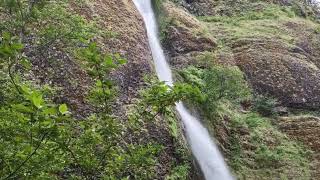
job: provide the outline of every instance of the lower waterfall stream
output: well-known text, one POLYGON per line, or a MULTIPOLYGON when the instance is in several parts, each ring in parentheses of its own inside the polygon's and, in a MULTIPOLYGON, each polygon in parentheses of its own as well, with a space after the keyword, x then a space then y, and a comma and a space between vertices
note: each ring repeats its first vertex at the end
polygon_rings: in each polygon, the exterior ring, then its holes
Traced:
MULTIPOLYGON (((191 148, 192 152, 198 163, 206 180, 230 180, 234 179, 231 174, 222 156, 214 142, 211 138, 206 128, 202 125, 198 119, 191 115, 191 114, 185 107, 182 103, 177 103, 176 108, 181 117, 185 130, 186 137, 189 144, 191 148)), ((169 65, 166 60, 165 56, 158 37, 158 28, 156 18, 152 6, 152 0, 133 0, 134 3, 144 20, 147 32, 149 43, 151 50, 157 74, 160 81, 165 81, 166 85, 173 86, 173 80, 171 70, 169 65)))

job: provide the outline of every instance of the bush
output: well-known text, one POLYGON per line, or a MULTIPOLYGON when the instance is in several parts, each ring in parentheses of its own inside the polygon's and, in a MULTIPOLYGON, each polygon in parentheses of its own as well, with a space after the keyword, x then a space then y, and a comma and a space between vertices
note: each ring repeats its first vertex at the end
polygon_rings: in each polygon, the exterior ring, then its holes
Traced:
POLYGON ((217 65, 207 69, 201 69, 194 67, 189 67, 179 72, 180 76, 182 77, 184 82, 194 85, 200 89, 205 99, 201 104, 202 108, 208 115, 212 115, 216 112, 219 102, 224 101, 239 102, 245 99, 249 99, 251 95, 250 90, 245 80, 242 72, 236 67, 226 67, 217 65))
POLYGON ((233 102, 238 102, 242 100, 242 99, 246 99, 250 97, 250 91, 245 80, 242 72, 236 67, 228 67, 216 66, 204 72, 204 81, 205 85, 203 88, 203 92, 206 96, 206 100, 204 104, 204 107, 209 114, 215 113, 217 105, 219 101, 225 100, 233 102))
POLYGON ((260 96, 262 95, 255 97, 253 103, 254 103, 253 110, 257 112, 263 116, 265 116, 267 117, 276 115, 275 108, 277 101, 275 99, 269 98, 265 96, 260 96))

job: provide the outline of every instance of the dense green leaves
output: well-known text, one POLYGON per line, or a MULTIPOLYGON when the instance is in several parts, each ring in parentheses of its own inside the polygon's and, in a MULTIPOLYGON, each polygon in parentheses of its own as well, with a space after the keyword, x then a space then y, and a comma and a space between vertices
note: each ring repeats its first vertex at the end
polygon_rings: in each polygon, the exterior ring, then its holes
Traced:
POLYGON ((170 108, 175 106, 176 103, 185 100, 191 100, 195 102, 200 102, 204 100, 204 98, 201 93, 198 87, 186 84, 178 83, 171 87, 162 82, 151 80, 149 87, 141 92, 141 100, 137 103, 135 111, 132 115, 131 118, 137 122, 147 120, 153 120, 159 115, 165 115, 170 114, 171 109, 170 108))
POLYGON ((250 96, 250 92, 245 80, 242 72, 238 68, 234 67, 222 67, 216 66, 218 67, 213 67, 207 71, 204 75, 204 79, 205 85, 203 90, 207 97, 205 108, 206 106, 207 112, 215 112, 216 105, 218 101, 223 100, 227 100, 236 102, 242 99, 242 100, 247 98, 250 96))
POLYGON ((109 103, 114 97, 116 91, 114 87, 112 82, 109 77, 110 72, 121 65, 125 64, 126 60, 122 58, 119 54, 103 54, 99 48, 98 48, 96 43, 90 43, 87 48, 82 49, 79 53, 83 61, 85 62, 88 73, 96 82, 94 87, 92 88, 90 93, 89 100, 96 105, 102 107, 105 112, 110 111, 109 103))
POLYGON ((70 118, 63 116, 57 111, 58 107, 49 103, 43 96, 44 96, 43 92, 27 86, 18 84, 21 87, 23 94, 16 93, 17 98, 16 100, 4 105, 0 110, 1 115, 0 120, 1 142, 0 149, 2 149, 2 156, 1 161, 4 168, 0 171, 1 177, 14 178, 18 178, 24 176, 33 177, 38 176, 40 172, 44 174, 54 167, 44 167, 40 164, 51 162, 56 163, 54 169, 59 168, 59 164, 60 156, 55 156, 55 153, 59 153, 59 146, 53 140, 61 138, 65 135, 66 130, 64 124, 68 122, 70 118), (54 149, 58 149, 55 152, 54 149))
POLYGON ((59 106, 59 112, 64 115, 67 114, 68 110, 68 108, 66 104, 63 104, 59 106))
POLYGON ((266 97, 264 96, 257 96, 256 98, 255 96, 254 102, 253 100, 254 105, 253 109, 259 113, 264 116, 272 116, 276 115, 275 109, 277 102, 275 99, 266 97))
POLYGON ((3 32, 1 36, 0 53, 0 59, 3 60, 8 60, 11 58, 13 59, 17 57, 15 56, 18 56, 23 47, 23 46, 19 41, 18 43, 18 38, 13 36, 8 32, 3 32))
POLYGON ((180 73, 186 83, 192 84, 196 86, 200 89, 204 96, 204 101, 201 103, 204 110, 212 116, 216 112, 219 102, 224 101, 239 102, 246 99, 250 98, 251 94, 242 72, 236 67, 231 67, 215 66, 208 69, 200 69, 193 67, 188 68, 180 72, 180 73))

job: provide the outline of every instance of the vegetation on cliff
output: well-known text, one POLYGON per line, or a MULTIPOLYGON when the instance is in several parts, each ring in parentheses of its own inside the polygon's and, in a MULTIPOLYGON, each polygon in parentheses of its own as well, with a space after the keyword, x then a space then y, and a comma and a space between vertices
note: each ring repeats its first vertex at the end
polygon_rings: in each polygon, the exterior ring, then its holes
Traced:
MULTIPOLYGON (((318 88, 312 89, 318 85, 319 41, 317 30, 319 26, 316 7, 312 7, 299 1, 248 1, 244 0, 232 1, 213 1, 209 0, 199 1, 183 1, 164 2, 162 6, 162 21, 167 22, 161 31, 164 35, 163 44, 166 48, 172 65, 176 70, 176 78, 181 81, 195 85, 200 89, 206 100, 199 104, 190 103, 190 107, 199 112, 205 123, 219 143, 231 168, 240 179, 267 179, 278 178, 288 179, 317 177, 318 173, 313 166, 318 167, 318 150, 311 146, 314 142, 308 141, 302 137, 307 136, 309 130, 303 131, 296 137, 288 136, 285 128, 279 129, 278 120, 283 116, 290 118, 295 115, 295 109, 288 110, 287 106, 293 108, 315 109, 318 111, 317 99, 319 94, 318 88), (185 12, 180 6, 187 9, 190 14, 186 17, 185 12), (210 40, 215 42, 209 44, 210 40), (192 45, 197 43, 197 47, 192 45)), ((285 127, 291 127, 290 123, 285 127)), ((316 129, 319 125, 314 125, 316 129)))
POLYGON ((180 129, 175 119, 171 109, 177 101, 193 98, 199 100, 201 99, 200 91, 188 85, 178 84, 171 88, 157 81, 147 84, 128 111, 122 113, 127 115, 126 119, 115 114, 119 90, 111 74, 127 62, 122 56, 116 53, 108 53, 98 46, 103 46, 97 39, 103 37, 112 38, 114 33, 105 31, 93 21, 89 22, 71 9, 69 3, 58 1, 2 1, 0 5, 0 83, 0 179, 155 179, 159 170, 160 154, 165 152, 165 145, 144 137, 150 133, 145 129, 149 122, 156 124, 161 116, 169 116, 162 126, 171 132, 170 138, 175 139, 175 154, 179 159, 171 162, 165 175, 169 179, 187 178, 190 168, 189 155, 179 138, 180 129), (71 97, 71 99, 83 97, 82 104, 71 104, 68 99, 70 84, 76 84, 82 93, 81 97, 71 97), (77 82, 72 73, 76 73, 84 79, 77 82), (80 107, 75 105, 85 106, 88 111, 82 113, 80 107), (52 82, 40 79, 44 76, 51 78, 52 82))
POLYGON ((203 123, 210 129, 234 174, 240 179, 306 179, 319 176, 319 121, 319 117, 320 51, 320 27, 317 17, 319 13, 311 6, 300 1, 224 0, 190 0, 154 1, 154 8, 158 15, 161 39, 174 69, 176 81, 180 81, 171 88, 147 75, 151 71, 151 58, 141 17, 137 15, 132 2, 115 0, 89 1, 51 1, 43 0, 33 1, 5 0, 0 3, 0 179, 150 179, 189 179, 195 172, 190 153, 187 149, 174 107, 176 102, 183 101, 203 117, 203 123), (291 112, 285 106, 304 109, 298 113, 295 109, 291 112), (311 110, 317 110, 312 115, 304 116, 311 110))
POLYGON ((184 81, 198 86, 205 97, 204 101, 196 106, 192 105, 195 109, 201 113, 209 129, 211 129, 214 135, 219 141, 228 160, 230 166, 239 179, 265 179, 277 177, 282 178, 310 177, 310 162, 309 160, 311 151, 299 143, 291 140, 272 125, 272 117, 264 117, 257 112, 261 112, 264 115, 272 116, 274 106, 265 104, 266 100, 262 101, 258 100, 251 108, 247 106, 248 109, 243 109, 249 101, 259 98, 252 95, 248 86, 244 79, 241 71, 235 67, 223 67, 216 65, 212 68, 206 69, 191 67, 183 70, 179 73, 184 81))

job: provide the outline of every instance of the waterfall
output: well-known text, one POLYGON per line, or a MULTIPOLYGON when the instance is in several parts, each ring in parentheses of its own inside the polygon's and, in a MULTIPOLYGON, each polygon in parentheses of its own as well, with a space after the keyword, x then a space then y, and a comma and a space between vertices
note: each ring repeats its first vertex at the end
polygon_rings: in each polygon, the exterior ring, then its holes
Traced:
MULTIPOLYGON (((206 180, 230 180, 234 179, 230 173, 224 160, 216 145, 211 139, 209 134, 206 128, 202 125, 198 119, 191 115, 191 114, 185 107, 182 103, 177 103, 176 108, 182 119, 186 134, 187 140, 191 148, 192 152, 196 159, 204 175, 206 180)), ((154 12, 153 12, 151 0, 133 0, 133 1, 143 18, 146 26, 149 43, 152 53, 156 71, 159 79, 166 82, 167 85, 172 86, 173 84, 173 80, 171 70, 169 65, 166 60, 165 56, 158 37, 158 28, 154 12)))

